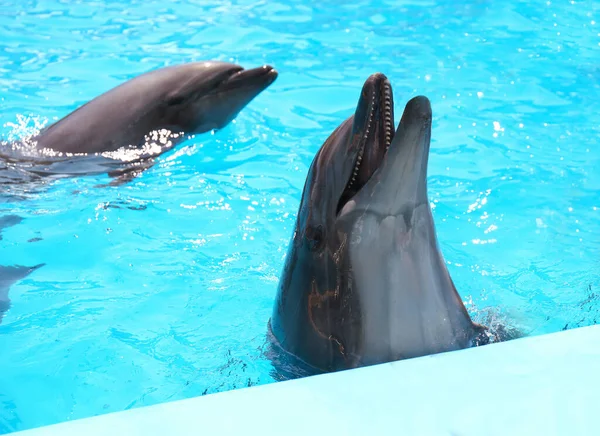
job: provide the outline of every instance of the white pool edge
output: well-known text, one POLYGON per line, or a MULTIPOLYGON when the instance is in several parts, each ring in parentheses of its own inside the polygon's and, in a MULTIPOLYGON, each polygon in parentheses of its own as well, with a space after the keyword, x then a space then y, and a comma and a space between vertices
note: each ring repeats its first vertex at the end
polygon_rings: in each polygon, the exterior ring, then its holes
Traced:
POLYGON ((56 424, 11 434, 16 436, 173 435, 212 434, 309 435, 322 434, 333 435, 431 435, 435 434, 484 435, 600 435, 600 326, 592 326, 475 348, 336 373, 224 392, 56 424))

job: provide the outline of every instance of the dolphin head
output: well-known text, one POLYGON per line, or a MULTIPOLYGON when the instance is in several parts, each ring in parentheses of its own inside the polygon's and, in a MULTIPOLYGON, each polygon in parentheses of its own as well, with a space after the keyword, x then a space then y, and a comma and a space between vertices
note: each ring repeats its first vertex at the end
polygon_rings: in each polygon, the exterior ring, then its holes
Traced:
POLYGON ((196 62, 166 68, 157 73, 156 80, 169 80, 170 86, 161 86, 168 91, 164 97, 164 103, 165 119, 172 130, 184 132, 190 134, 206 132, 213 129, 221 129, 234 119, 247 104, 276 80, 278 73, 273 67, 267 65, 247 70, 238 65, 229 63, 212 61, 210 62, 196 62))
POLYGON ((38 149, 66 153, 99 153, 115 151, 123 147, 141 147, 150 142, 154 134, 160 134, 162 153, 183 139, 183 134, 190 135, 223 128, 254 98, 270 85, 277 77, 277 72, 269 65, 247 70, 236 64, 213 61, 188 63, 156 69, 135 77, 95 98, 41 131, 33 139, 38 149))
POLYGON ((426 96, 415 97, 407 103, 398 129, 394 130, 393 98, 391 85, 383 73, 369 76, 364 85, 354 114, 340 125, 325 142, 315 157, 307 177, 293 238, 288 253, 270 325, 273 337, 281 348, 320 370, 337 370, 464 348, 486 342, 485 328, 472 322, 454 286, 439 250, 427 193, 427 168, 431 130, 431 106, 426 96))

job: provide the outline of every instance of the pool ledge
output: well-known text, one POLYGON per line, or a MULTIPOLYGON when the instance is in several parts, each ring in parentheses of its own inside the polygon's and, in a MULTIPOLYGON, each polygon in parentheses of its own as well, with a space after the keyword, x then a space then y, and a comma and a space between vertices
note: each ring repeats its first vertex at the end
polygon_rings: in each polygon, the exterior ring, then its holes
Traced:
POLYGON ((598 435, 600 416, 598 405, 600 389, 600 326, 593 326, 465 350, 301 379, 226 392, 98 416, 15 433, 20 436, 66 436, 123 435, 132 436, 167 435, 171 436, 204 434, 217 435, 233 434, 282 435, 401 435, 535 435, 598 435))

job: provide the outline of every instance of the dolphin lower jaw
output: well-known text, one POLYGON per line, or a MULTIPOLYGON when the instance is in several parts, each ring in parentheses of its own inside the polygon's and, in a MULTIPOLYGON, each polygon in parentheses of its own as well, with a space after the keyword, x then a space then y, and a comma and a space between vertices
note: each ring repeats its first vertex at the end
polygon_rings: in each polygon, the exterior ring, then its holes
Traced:
POLYGON ((350 232, 350 260, 359 295, 362 318, 362 361, 374 363, 414 357, 469 347, 474 337, 473 324, 464 311, 444 263, 438 251, 429 206, 425 204, 415 208, 408 223, 405 215, 380 216, 369 213, 362 214, 356 221, 350 232))

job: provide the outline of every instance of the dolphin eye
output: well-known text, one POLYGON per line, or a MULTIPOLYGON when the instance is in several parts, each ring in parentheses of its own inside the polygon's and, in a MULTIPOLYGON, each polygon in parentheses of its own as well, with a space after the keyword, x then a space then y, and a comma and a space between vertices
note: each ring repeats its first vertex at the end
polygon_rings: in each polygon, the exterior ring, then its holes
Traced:
POLYGON ((305 235, 310 249, 313 251, 319 250, 322 246, 324 242, 324 233, 322 224, 317 226, 312 226, 306 229, 305 235))
POLYGON ((182 95, 174 95, 176 96, 169 97, 167 100, 167 105, 172 106, 178 105, 183 103, 185 101, 185 97, 182 95))

